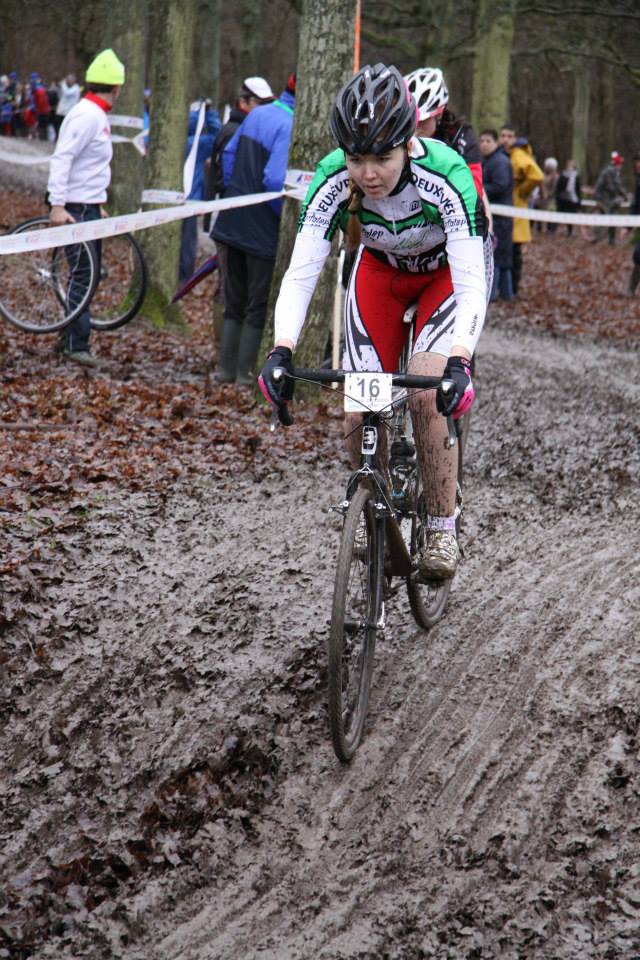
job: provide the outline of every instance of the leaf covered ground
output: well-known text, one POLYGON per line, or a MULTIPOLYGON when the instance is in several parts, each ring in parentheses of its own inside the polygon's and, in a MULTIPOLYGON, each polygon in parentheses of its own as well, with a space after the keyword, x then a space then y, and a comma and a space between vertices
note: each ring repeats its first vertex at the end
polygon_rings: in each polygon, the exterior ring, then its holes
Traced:
MULTIPOLYGON (((0 571, 5 598, 0 623, 17 617, 21 598, 38 590, 38 582, 56 574, 66 532, 80 525, 93 504, 117 488, 155 491, 201 473, 218 476, 262 470, 266 458, 315 449, 327 433, 326 422, 338 412, 327 404, 298 412, 308 428, 294 440, 279 434, 267 444, 267 410, 254 393, 215 383, 215 352, 210 315, 214 278, 208 278, 183 301, 187 333, 158 330, 140 317, 121 330, 93 335, 93 346, 101 365, 90 373, 60 358, 54 351, 57 335, 27 335, 5 323, 0 324, 0 515, 3 543, 0 571)), ((634 300, 624 296, 630 270, 630 245, 592 244, 585 238, 541 233, 527 250, 519 300, 492 307, 493 323, 545 329, 553 335, 574 335, 601 338, 637 345, 640 328, 640 293, 634 300)), ((44 212, 40 203, 28 195, 0 190, 0 230, 5 231, 23 219, 44 212)))
MULTIPOLYGON (((333 402, 297 411, 298 428, 270 435, 265 407, 251 393, 215 385, 209 315, 211 287, 186 301, 187 334, 155 330, 142 320, 93 340, 101 366, 89 372, 66 364, 53 351, 54 337, 30 337, 0 325, 1 698, 0 957, 218 960, 470 958, 627 960, 640 954, 637 803, 639 794, 637 512, 633 508, 638 475, 637 354, 640 303, 621 296, 629 271, 630 249, 541 236, 528 251, 520 300, 494 306, 479 352, 479 393, 465 475, 464 558, 445 619, 426 637, 413 625, 402 590, 389 605, 389 627, 380 639, 366 738, 351 769, 341 768, 330 751, 325 714, 324 651, 339 522, 327 509, 343 497, 345 468, 330 462, 339 446, 340 412, 333 402), (629 369, 622 402, 616 371, 629 369)), ((8 224, 39 211, 31 202, 6 196, 0 222, 8 224)))

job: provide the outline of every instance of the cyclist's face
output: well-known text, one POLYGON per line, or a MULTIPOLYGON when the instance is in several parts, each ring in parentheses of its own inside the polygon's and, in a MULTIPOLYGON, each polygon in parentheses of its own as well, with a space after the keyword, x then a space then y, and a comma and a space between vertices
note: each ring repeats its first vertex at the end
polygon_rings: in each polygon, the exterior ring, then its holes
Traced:
POLYGON ((349 174, 356 184, 367 197, 380 198, 388 196, 397 184, 403 169, 407 155, 406 147, 400 146, 393 149, 382 155, 367 154, 363 155, 347 155, 346 161, 349 174))

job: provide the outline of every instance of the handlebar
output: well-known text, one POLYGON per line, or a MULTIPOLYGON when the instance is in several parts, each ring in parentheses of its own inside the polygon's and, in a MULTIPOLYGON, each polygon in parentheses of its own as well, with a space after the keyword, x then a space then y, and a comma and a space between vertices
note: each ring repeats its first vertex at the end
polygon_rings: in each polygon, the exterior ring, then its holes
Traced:
MULTIPOLYGON (((451 380, 438 377, 399 373, 392 375, 392 384, 401 388, 430 389, 438 389, 445 398, 455 389, 455 383, 451 380)), ((273 372, 273 378, 276 383, 288 375, 295 379, 327 384, 344 382, 346 375, 352 371, 317 369, 295 368, 291 375, 283 368, 276 368, 273 372)), ((286 406, 274 410, 271 426, 271 430, 275 428, 276 417, 284 426, 289 426, 294 421, 286 406)), ((452 417, 447 416, 448 437, 445 445, 450 449, 455 445, 457 437, 456 427, 452 417)))
MULTIPOLYGON (((425 376, 398 373, 392 375, 392 382, 394 386, 422 389, 437 389, 444 383, 448 383, 452 381, 443 381, 441 377, 425 376)), ((344 382, 346 374, 353 371, 297 368, 293 371, 293 379, 309 380, 313 382, 324 383, 344 382)), ((274 379, 277 379, 276 375, 278 371, 274 371, 274 379)), ((283 369, 282 375, 287 375, 283 369)), ((447 389, 445 393, 451 392, 447 389)))

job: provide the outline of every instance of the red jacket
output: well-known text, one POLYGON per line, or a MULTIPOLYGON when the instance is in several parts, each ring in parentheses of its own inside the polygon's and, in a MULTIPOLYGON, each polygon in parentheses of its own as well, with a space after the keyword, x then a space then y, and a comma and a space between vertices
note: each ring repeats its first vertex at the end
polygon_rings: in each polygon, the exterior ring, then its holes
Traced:
POLYGON ((37 85, 32 90, 32 94, 35 111, 38 115, 45 114, 49 114, 51 110, 47 91, 45 87, 41 85, 37 85))

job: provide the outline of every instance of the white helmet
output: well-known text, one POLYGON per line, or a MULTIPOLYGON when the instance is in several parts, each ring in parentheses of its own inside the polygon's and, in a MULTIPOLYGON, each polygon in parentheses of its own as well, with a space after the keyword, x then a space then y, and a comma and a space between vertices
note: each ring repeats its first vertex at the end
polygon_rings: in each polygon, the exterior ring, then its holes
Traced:
POLYGON ((414 70, 404 78, 409 90, 416 102, 418 110, 418 120, 422 121, 441 113, 448 102, 449 97, 442 71, 437 68, 430 68, 426 67, 414 70))

